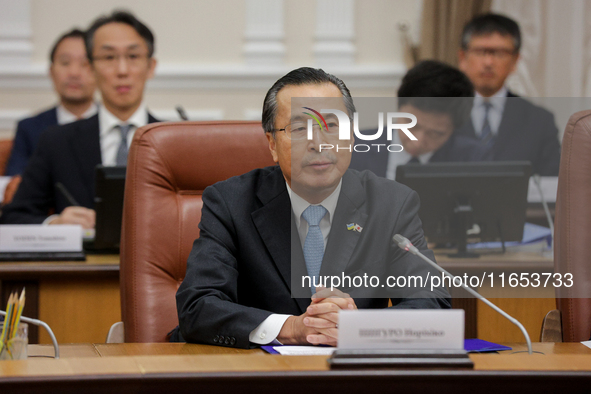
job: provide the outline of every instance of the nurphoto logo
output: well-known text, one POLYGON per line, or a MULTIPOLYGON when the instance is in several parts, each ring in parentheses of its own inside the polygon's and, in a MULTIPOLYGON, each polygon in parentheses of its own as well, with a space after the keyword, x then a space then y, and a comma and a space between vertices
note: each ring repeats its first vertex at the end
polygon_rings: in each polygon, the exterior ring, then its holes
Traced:
MULTIPOLYGON (((346 150, 358 152, 367 152, 375 148, 378 152, 383 146, 390 152, 399 152, 403 150, 402 144, 351 144, 351 125, 349 116, 344 111, 333 109, 323 109, 317 111, 309 107, 302 107, 311 112, 303 112, 312 118, 307 120, 307 126, 306 130, 308 140, 313 140, 313 130, 316 126, 327 136, 331 143, 324 143, 320 144, 320 151, 334 149, 338 152, 340 150, 346 150), (349 141, 349 143, 340 145, 337 140, 342 141, 349 141)), ((400 112, 388 112, 386 115, 386 136, 388 141, 392 142, 394 130, 401 130, 411 140, 415 141, 418 139, 408 130, 417 125, 416 116, 410 113, 400 112), (396 123, 402 119, 410 119, 409 123, 396 123)), ((378 127, 375 134, 362 134, 359 129, 359 116, 356 111, 353 116, 353 131, 358 140, 367 141, 374 141, 380 138, 384 131, 384 112, 378 112, 378 127)), ((304 132, 303 128, 300 132, 304 132)))

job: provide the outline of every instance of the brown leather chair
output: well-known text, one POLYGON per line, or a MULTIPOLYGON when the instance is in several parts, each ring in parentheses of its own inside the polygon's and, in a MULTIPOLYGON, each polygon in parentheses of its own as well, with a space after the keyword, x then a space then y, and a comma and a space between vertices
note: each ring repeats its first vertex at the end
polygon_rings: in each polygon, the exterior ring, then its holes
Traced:
POLYGON ((185 275, 187 259, 194 240, 198 237, 202 203, 202 192, 208 186, 233 176, 242 174, 254 169, 274 164, 260 122, 219 121, 215 122, 191 122, 161 123, 145 126, 136 132, 129 154, 124 206, 121 251, 121 305, 125 342, 158 342, 167 341, 167 335, 178 323, 175 294, 185 275))
MULTIPOLYGON (((556 293, 559 315, 555 313, 561 319, 562 337, 563 342, 576 342, 589 340, 591 333, 591 300, 588 293, 591 288, 591 127, 591 110, 574 113, 570 118, 563 136, 556 208, 554 261, 555 272, 564 274, 571 273, 576 284, 573 288, 559 288, 556 293)), ((544 329, 542 329, 542 339, 544 339, 544 329)), ((555 338, 560 340, 560 333, 555 338)))

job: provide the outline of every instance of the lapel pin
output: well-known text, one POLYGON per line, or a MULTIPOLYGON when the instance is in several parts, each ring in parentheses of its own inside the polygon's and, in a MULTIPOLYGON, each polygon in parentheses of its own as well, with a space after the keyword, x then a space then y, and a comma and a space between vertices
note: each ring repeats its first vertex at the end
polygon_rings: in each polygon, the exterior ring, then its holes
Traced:
POLYGON ((352 231, 350 230, 356 231, 360 233, 363 229, 361 226, 355 223, 351 223, 346 225, 347 226, 347 230, 352 231))

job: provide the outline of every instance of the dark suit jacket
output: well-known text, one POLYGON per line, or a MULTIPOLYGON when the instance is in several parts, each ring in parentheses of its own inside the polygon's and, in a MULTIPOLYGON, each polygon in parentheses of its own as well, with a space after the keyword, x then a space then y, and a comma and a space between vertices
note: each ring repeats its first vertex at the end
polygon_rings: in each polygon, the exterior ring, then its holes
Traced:
MULTIPOLYGON (((561 147, 558 138, 558 130, 555 124, 554 115, 550 112, 508 92, 508 99, 505 104, 503 115, 493 147, 483 158, 484 160, 499 161, 505 161, 526 160, 532 163, 534 174, 549 176, 557 176, 559 168, 561 147)), ((467 137, 476 139, 475 128, 470 120, 466 125, 459 129, 458 133, 467 137)))
POLYGON ((22 174, 37 145, 40 136, 43 131, 50 127, 58 124, 57 117, 57 107, 52 108, 29 118, 24 119, 18 122, 17 128, 10 157, 5 171, 5 175, 13 176, 18 174, 22 174))
MULTIPOLYGON (((443 162, 461 162, 480 161, 484 153, 482 146, 472 138, 468 138, 463 136, 459 136, 454 133, 443 146, 434 153, 429 160, 430 163, 443 162)), ((381 177, 386 177, 389 153, 384 145, 379 152, 374 146, 369 152, 353 152, 351 163, 349 168, 355 169, 360 171, 369 170, 381 177)), ((389 145, 385 132, 379 139, 371 143, 389 145)))
MULTIPOLYGON (((84 207, 93 208, 95 192, 94 188, 95 166, 102 163, 100 142, 98 114, 89 118, 70 123, 65 125, 53 127, 42 133, 38 146, 22 176, 22 180, 12 202, 3 208, 0 223, 7 224, 38 224, 43 222, 53 209, 58 214, 71 204, 55 186, 56 182, 61 182, 79 204, 84 207)), ((156 122, 156 119, 149 115, 149 123, 156 122)))
MULTIPOLYGON (((306 272, 302 250, 295 226, 292 222, 291 204, 283 175, 279 166, 256 170, 209 187, 204 191, 200 236, 195 242, 188 260, 186 275, 177 293, 177 304, 181 336, 172 335, 176 340, 249 348, 249 333, 273 313, 298 315, 303 314, 310 303, 310 288, 305 288, 306 298, 292 298, 292 292, 299 281, 296 275, 306 272)), ((349 169, 343 177, 343 183, 331 227, 320 275, 329 275, 345 271, 354 275, 359 274, 366 268, 382 262, 400 268, 397 272, 403 274, 424 273, 424 266, 420 260, 392 245, 392 236, 397 233, 407 236, 416 246, 429 254, 418 216, 419 201, 417 194, 401 184, 376 176, 368 171, 360 173, 349 169), (346 225, 351 221, 363 227, 363 232, 348 231, 346 225)), ((448 291, 437 289, 427 298, 400 298, 391 300, 397 308, 450 308, 448 291)), ((354 300, 359 308, 386 308, 389 298, 365 298, 354 300)))

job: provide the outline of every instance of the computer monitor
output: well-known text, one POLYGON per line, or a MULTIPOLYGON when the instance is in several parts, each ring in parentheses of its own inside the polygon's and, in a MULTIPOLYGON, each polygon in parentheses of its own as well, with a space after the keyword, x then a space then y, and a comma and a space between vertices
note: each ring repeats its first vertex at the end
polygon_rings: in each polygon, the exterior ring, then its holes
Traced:
POLYGON ((466 253, 467 242, 522 241, 525 220, 529 179, 533 169, 529 162, 470 162, 468 163, 451 163, 411 164, 397 167, 396 176, 397 181, 408 186, 417 192, 421 201, 419 216, 422 222, 424 232, 428 242, 441 243, 454 242, 458 247, 458 253, 452 257, 473 257, 478 255, 466 253))
POLYGON ((96 214, 95 237, 94 241, 87 249, 107 252, 114 252, 118 253, 120 244, 123 205, 126 171, 126 167, 109 167, 98 165, 95 169, 95 208, 96 214))

